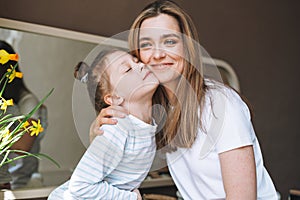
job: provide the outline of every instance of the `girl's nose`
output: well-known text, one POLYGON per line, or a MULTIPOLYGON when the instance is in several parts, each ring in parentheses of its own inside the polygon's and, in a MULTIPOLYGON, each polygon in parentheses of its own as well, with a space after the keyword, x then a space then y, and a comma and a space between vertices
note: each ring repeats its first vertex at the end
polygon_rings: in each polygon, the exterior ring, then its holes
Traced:
POLYGON ((140 63, 137 64, 137 68, 140 72, 145 68, 145 64, 140 62, 140 63))

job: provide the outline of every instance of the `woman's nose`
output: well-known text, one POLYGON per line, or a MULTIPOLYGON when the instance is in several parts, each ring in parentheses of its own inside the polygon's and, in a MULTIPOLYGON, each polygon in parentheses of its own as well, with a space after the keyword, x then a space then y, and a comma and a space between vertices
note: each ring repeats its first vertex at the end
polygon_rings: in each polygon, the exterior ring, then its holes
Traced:
POLYGON ((164 50, 164 49, 159 48, 155 48, 154 50, 153 57, 156 59, 160 59, 165 57, 166 55, 166 54, 164 50))

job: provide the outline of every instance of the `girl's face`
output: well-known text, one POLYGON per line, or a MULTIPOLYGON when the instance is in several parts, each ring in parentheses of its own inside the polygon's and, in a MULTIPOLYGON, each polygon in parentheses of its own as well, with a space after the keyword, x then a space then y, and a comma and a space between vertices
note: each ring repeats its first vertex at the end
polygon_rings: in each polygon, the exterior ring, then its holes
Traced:
POLYGON ((182 36, 177 20, 173 17, 165 14, 161 14, 155 17, 149 18, 143 21, 140 28, 139 41, 140 55, 141 61, 149 66, 159 80, 161 84, 166 85, 173 82, 177 83, 178 78, 182 74, 183 70, 184 57, 182 36))
POLYGON ((147 66, 142 63, 136 63, 133 61, 133 57, 129 54, 125 52, 121 51, 117 51, 112 53, 107 56, 107 60, 108 66, 107 71, 110 79, 110 83, 113 89, 113 93, 121 97, 126 100, 135 100, 147 96, 151 93, 150 100, 159 83, 158 79, 154 75, 147 67, 147 66))

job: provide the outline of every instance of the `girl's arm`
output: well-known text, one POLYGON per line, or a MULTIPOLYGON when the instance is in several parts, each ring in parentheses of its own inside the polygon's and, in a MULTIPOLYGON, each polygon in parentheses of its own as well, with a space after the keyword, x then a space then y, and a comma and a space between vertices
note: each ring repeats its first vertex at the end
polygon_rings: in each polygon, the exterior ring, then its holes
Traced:
MULTIPOLYGON (((109 174, 111 178, 111 173, 119 164, 123 157, 124 145, 126 142, 126 137, 118 132, 117 132, 112 128, 105 128, 105 135, 97 137, 91 144, 81 159, 73 173, 70 180, 68 191, 66 191, 65 195, 83 199, 132 199, 136 200, 138 196, 136 192, 129 191, 118 189, 120 188, 115 187, 105 180, 109 174)), ((129 174, 123 174, 124 177, 129 174)), ((116 176, 115 178, 119 179, 120 177, 116 176)))
POLYGON ((247 200, 257 200, 257 189, 256 170, 253 147, 250 145, 235 149, 224 152, 219 154, 220 161, 222 173, 224 188, 226 195, 226 200, 238 200, 242 199, 247 200))

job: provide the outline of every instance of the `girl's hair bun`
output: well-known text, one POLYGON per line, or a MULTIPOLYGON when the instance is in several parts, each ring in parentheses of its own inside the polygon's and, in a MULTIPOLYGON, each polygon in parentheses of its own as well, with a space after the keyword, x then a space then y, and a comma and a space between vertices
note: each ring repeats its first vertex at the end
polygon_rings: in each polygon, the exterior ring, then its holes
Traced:
POLYGON ((75 66, 74 71, 74 77, 82 82, 86 83, 88 77, 89 69, 90 68, 88 64, 84 62, 80 61, 82 62, 80 62, 75 66))

